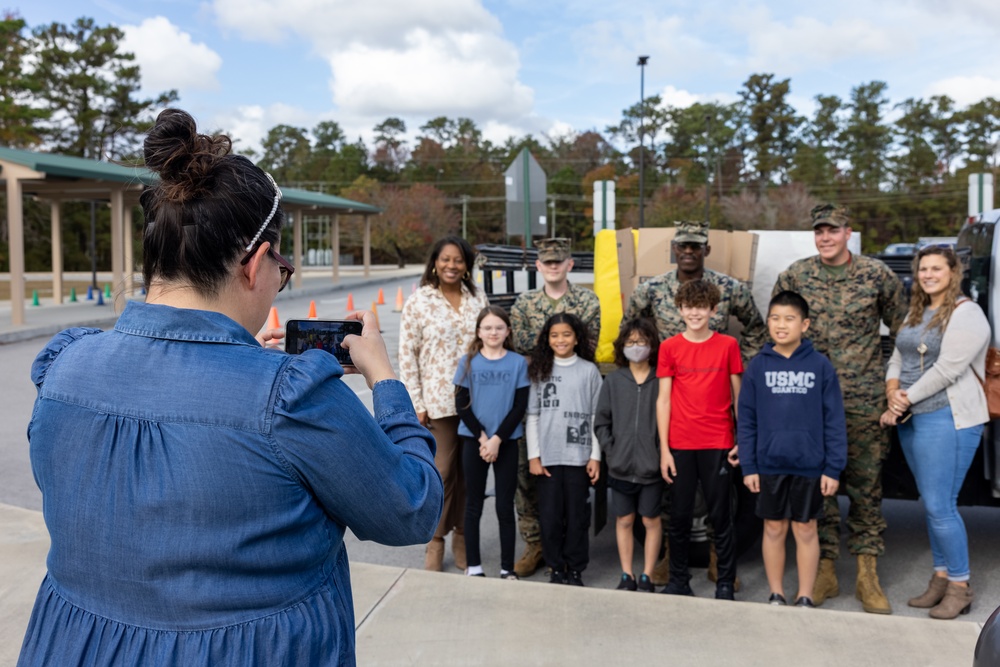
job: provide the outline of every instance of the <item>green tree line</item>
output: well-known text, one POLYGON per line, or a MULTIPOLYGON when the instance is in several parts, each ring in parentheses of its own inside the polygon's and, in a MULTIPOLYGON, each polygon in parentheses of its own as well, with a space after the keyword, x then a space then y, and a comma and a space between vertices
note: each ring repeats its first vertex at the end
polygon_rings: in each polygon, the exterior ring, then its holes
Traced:
MULTIPOLYGON (((529 148, 548 176, 549 222, 557 235, 571 237, 577 249, 592 248, 592 183, 597 180, 616 180, 619 226, 638 225, 640 196, 645 200, 643 225, 664 227, 679 219, 709 219, 714 227, 734 229, 802 229, 812 205, 832 200, 851 207, 866 251, 876 251, 890 242, 956 234, 966 215, 967 175, 979 172, 996 173, 1000 124, 1000 101, 988 97, 962 108, 945 95, 891 102, 887 82, 869 80, 852 87, 849 96, 817 95, 812 115, 802 116, 790 103, 792 80, 757 72, 747 77, 732 103, 705 102, 681 108, 656 94, 625 108, 616 124, 555 135, 509 137, 501 143, 489 141, 472 118, 439 116, 413 127, 394 115, 373 126, 370 141, 349 137, 334 119, 310 128, 281 124, 269 129, 255 158, 280 184, 340 195, 383 207, 372 234, 376 261, 419 261, 435 236, 464 229, 473 243, 522 242, 504 233, 504 172, 522 148, 529 148), (638 174, 640 143, 645 172, 638 174)), ((30 29, 17 16, 8 14, 0 24, 0 144, 102 159, 135 159, 146 127, 157 110, 178 100, 173 90, 145 99, 138 94, 142 77, 132 55, 121 51, 121 31, 83 18, 68 26, 55 23, 30 29)), ((67 269, 89 268, 83 206, 79 211, 67 214, 64 255, 67 269)), ((47 211, 30 206, 28 269, 46 269, 49 251, 47 211)), ((347 248, 360 246, 360 228, 346 218, 342 235, 347 248)), ((308 242, 322 248, 329 241, 323 223, 312 226, 308 242)), ((107 264, 107 213, 103 210, 98 256, 107 264)))

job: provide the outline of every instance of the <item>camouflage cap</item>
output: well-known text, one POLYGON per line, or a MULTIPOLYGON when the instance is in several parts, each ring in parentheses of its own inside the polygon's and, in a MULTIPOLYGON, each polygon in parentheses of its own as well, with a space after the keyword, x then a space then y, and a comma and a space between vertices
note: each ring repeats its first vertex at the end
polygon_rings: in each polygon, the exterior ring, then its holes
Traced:
POLYGON ((676 232, 672 242, 679 243, 694 243, 707 244, 708 240, 709 222, 684 221, 675 221, 676 232))
POLYGON ((828 225, 834 227, 844 227, 849 226, 850 222, 849 216, 850 212, 846 207, 838 206, 831 203, 815 206, 810 213, 812 226, 814 229, 822 225, 828 225))
POLYGON ((571 257, 570 246, 570 240, 567 238, 548 238, 539 240, 535 244, 538 250, 538 260, 543 262, 550 261, 563 261, 571 257))

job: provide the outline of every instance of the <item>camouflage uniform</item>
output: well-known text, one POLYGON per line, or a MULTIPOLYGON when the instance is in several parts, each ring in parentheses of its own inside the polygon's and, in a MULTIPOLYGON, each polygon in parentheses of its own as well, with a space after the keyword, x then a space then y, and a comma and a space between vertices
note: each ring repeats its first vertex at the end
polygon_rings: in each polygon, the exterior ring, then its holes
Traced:
POLYGON ((570 284, 567 292, 558 300, 554 300, 547 296, 542 288, 523 293, 517 299, 511 309, 512 335, 512 343, 516 351, 529 357, 535 348, 538 335, 548 318, 557 313, 568 312, 580 318, 587 328, 590 341, 591 349, 595 349, 600 333, 600 303, 596 294, 588 289, 570 284))
MULTIPOLYGON (((728 333, 731 315, 743 324, 743 331, 740 336, 741 354, 745 365, 763 347, 768 335, 766 327, 753 300, 751 291, 746 284, 734 278, 705 268, 702 279, 717 286, 722 296, 716 313, 711 319, 709 325, 714 332, 728 333)), ((653 318, 662 341, 684 331, 686 326, 673 300, 682 282, 677 278, 677 270, 650 279, 637 286, 630 299, 625 314, 626 318, 643 316, 653 318)))
MULTIPOLYGON (((522 293, 511 307, 512 343, 517 352, 530 357, 535 348, 538 335, 548 318, 557 313, 567 312, 576 315, 587 327, 592 351, 596 346, 600 331, 600 303, 596 294, 591 290, 570 284, 568 290, 558 301, 547 296, 542 288, 522 293)), ((534 477, 529 472, 525 438, 520 438, 519 443, 518 472, 518 484, 515 499, 519 531, 524 541, 529 544, 540 544, 540 532, 538 514, 538 503, 534 477)), ((553 241, 562 241, 560 238, 539 242, 539 260, 546 261, 549 256, 544 249, 553 241)), ((568 258, 568 242, 553 244, 568 258)), ((557 259, 561 255, 555 254, 551 259, 557 259)))
MULTIPOLYGON (((841 477, 841 485, 850 499, 848 547, 852 554, 881 556, 885 552, 882 534, 886 525, 882 512, 882 465, 888 453, 888 442, 885 431, 879 426, 879 416, 884 406, 884 362, 881 351, 880 321, 884 321, 893 336, 903 321, 907 311, 902 284, 896 275, 881 261, 868 257, 852 255, 848 266, 841 276, 826 270, 818 255, 797 261, 779 276, 773 292, 792 290, 802 295, 809 305, 811 325, 807 334, 816 349, 828 357, 837 370, 844 400, 849 445, 847 466, 841 477)), ((818 521, 822 558, 835 559, 839 554, 840 510, 835 498, 827 498, 823 517, 818 521)))

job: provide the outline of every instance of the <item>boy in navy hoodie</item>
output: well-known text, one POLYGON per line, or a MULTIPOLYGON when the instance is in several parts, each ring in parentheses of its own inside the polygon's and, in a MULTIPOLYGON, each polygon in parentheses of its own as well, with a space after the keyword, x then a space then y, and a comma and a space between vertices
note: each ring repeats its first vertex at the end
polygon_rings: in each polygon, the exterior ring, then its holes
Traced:
POLYGON ((786 535, 790 524, 795 540, 798 571, 798 592, 795 606, 814 607, 811 596, 819 565, 819 545, 816 519, 823 511, 823 496, 834 496, 847 458, 846 422, 839 382, 833 365, 802 336, 809 329, 808 305, 800 294, 784 290, 773 297, 769 305, 767 323, 772 340, 751 362, 745 372, 738 402, 737 444, 744 482, 750 491, 758 494, 756 514, 765 521, 762 548, 765 569, 771 593, 769 603, 777 605, 786 605, 783 589, 786 535))

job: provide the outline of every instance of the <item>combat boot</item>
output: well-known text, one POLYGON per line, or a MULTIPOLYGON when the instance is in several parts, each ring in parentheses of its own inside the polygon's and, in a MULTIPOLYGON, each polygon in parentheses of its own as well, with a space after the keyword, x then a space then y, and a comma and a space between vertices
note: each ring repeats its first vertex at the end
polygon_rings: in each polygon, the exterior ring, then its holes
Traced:
POLYGON ((863 609, 868 613, 891 614, 892 610, 890 604, 881 588, 876 570, 877 557, 869 554, 860 554, 858 558, 858 570, 856 586, 856 598, 861 601, 863 609))
POLYGON ((664 555, 662 559, 656 563, 650 578, 653 584, 658 586, 662 586, 667 584, 669 580, 669 546, 667 546, 664 551, 664 555))
POLYGON ((835 559, 821 558, 812 596, 813 602, 816 606, 821 605, 826 599, 838 596, 840 591, 835 569, 835 559))
POLYGON ((430 571, 435 571, 440 572, 443 568, 444 544, 444 539, 440 537, 434 537, 431 542, 427 544, 425 556, 425 564, 424 569, 430 571))
POLYGON ((463 571, 467 569, 468 565, 467 561, 466 546, 464 534, 456 531, 452 535, 452 549, 456 568, 463 571))
POLYGON ((520 559, 515 564, 514 571, 519 578, 531 577, 542 564, 543 558, 541 543, 535 542, 526 544, 525 550, 520 559))
MULTIPOLYGON (((718 583, 718 559, 716 549, 714 544, 710 544, 709 561, 707 571, 707 576, 708 580, 714 583, 718 583)), ((734 579, 733 587, 735 592, 739 592, 741 588, 741 582, 738 575, 734 579)))

